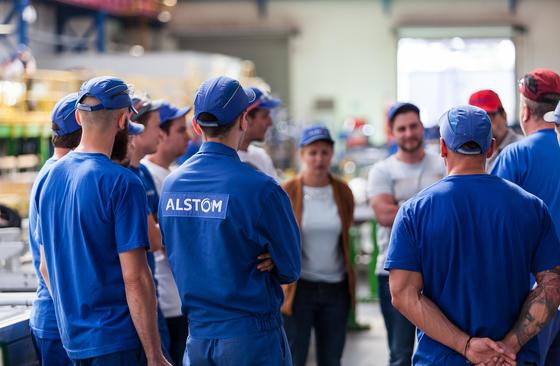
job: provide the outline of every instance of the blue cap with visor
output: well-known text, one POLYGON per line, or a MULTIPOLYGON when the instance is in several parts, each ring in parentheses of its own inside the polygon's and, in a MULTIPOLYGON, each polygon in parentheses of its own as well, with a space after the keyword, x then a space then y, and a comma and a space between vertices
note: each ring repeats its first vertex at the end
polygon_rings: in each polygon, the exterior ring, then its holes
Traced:
POLYGON ((477 155, 486 153, 491 146, 492 138, 492 134, 491 123, 487 113, 481 108, 469 105, 452 108, 441 116, 439 120, 440 134, 449 149, 458 153, 466 155, 477 155), (474 142, 477 146, 471 147, 464 145, 470 142, 474 142))

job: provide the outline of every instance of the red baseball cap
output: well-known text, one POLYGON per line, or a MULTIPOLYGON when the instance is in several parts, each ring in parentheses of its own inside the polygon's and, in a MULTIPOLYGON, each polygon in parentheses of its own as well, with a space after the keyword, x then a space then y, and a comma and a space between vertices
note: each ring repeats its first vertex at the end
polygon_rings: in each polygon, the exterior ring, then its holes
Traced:
POLYGON ((551 94, 556 94, 560 95, 560 76, 550 69, 540 68, 532 71, 519 80, 519 90, 521 94, 532 101, 545 103, 556 104, 557 100, 546 97, 551 94))
POLYGON ((499 108, 503 109, 502 103, 498 95, 492 90, 487 89, 478 91, 472 94, 469 99, 469 104, 478 107, 482 109, 488 113, 493 113, 497 112, 499 108))

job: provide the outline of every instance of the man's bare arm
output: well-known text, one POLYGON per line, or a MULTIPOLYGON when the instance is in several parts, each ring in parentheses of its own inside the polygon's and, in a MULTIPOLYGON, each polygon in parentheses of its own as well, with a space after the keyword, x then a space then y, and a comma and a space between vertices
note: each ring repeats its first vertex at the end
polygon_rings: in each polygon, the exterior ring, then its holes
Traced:
POLYGON ((118 254, 119 255, 125 288, 126 296, 130 312, 134 325, 143 347, 148 361, 148 365, 170 365, 165 359, 162 353, 158 328, 157 323, 157 311, 155 287, 150 270, 147 263, 145 248, 138 248, 133 250, 118 254))
POLYGON ((518 319, 514 326, 506 336, 503 342, 508 346, 517 352, 533 337, 556 315, 558 307, 560 304, 560 265, 552 269, 535 274, 537 285, 529 294, 523 306, 518 319))
POLYGON ((163 248, 161 234, 158 223, 153 214, 149 214, 148 217, 148 236, 150 244, 150 251, 155 252, 163 248))
POLYGON ((48 274, 45 255, 43 245, 39 245, 40 253, 40 262, 39 269, 42 276, 48 289, 48 290, 52 298, 52 290, 50 284, 50 280, 48 274))
POLYGON ((392 226, 395 218, 398 211, 399 207, 394 198, 391 194, 379 194, 371 197, 370 201, 370 205, 374 211, 375 215, 377 221, 380 225, 388 227, 392 226))
POLYGON ((390 270, 390 287, 393 306, 398 310, 417 327, 425 332, 429 337, 463 355, 472 363, 479 364, 484 362, 495 361, 502 357, 511 365, 515 365, 515 354, 504 354, 504 350, 495 342, 487 338, 472 338, 451 322, 432 301, 422 294, 423 280, 421 273, 403 270, 390 270))

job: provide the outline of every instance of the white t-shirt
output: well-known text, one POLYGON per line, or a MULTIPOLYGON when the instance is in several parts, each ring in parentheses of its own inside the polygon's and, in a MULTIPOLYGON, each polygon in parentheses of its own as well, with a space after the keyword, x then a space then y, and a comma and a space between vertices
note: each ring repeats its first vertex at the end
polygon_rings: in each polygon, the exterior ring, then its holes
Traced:
POLYGON ((171 171, 164 167, 158 165, 152 162, 147 158, 141 159, 141 163, 145 165, 151 174, 153 178, 156 189, 159 196, 161 196, 161 192, 163 184, 164 179, 169 175, 171 171))
MULTIPOLYGON (((440 180, 447 175, 444 162, 442 158, 430 152, 426 151, 425 157, 421 162, 414 164, 410 164, 400 161, 393 155, 375 164, 369 172, 368 179, 368 198, 381 194, 391 194, 399 206, 425 188, 440 180)), ((388 272, 383 269, 387 254, 391 231, 391 227, 378 225, 377 230, 377 239, 379 247, 379 252, 376 265, 376 274, 388 275, 388 272)))
POLYGON ((246 162, 267 175, 273 178, 278 182, 279 178, 273 165, 272 159, 270 157, 263 148, 250 144, 247 151, 238 150, 238 155, 241 161, 246 162))
MULTIPOLYGON (((155 277, 157 281, 158 298, 158 302, 165 318, 176 317, 181 316, 181 302, 177 287, 167 258, 161 251, 154 252, 155 266, 155 277)), ((155 164, 146 158, 141 161, 147 168, 153 177, 157 192, 161 197, 161 193, 164 179, 170 174, 170 170, 155 164)))
POLYGON ((303 186, 303 192, 304 196, 302 222, 302 247, 301 278, 310 281, 336 283, 344 280, 345 270, 342 250, 339 241, 342 227, 338 210, 333 194, 332 185, 322 187, 315 187, 303 186))

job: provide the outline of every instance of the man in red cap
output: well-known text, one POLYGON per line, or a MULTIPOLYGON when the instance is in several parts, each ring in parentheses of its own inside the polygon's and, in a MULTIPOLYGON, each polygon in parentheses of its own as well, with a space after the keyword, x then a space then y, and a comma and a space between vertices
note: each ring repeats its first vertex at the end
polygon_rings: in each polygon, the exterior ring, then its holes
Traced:
POLYGON ((469 104, 480 108, 486 111, 490 119, 492 127, 492 135, 496 140, 497 148, 492 156, 487 161, 487 171, 491 171, 493 167, 497 157, 506 146, 523 138, 507 126, 507 115, 504 109, 501 101, 498 95, 492 90, 487 89, 478 91, 472 94, 469 99, 469 104))
MULTIPOLYGON (((548 207, 557 233, 560 233, 560 166, 560 149, 555 132, 555 123, 546 120, 545 115, 549 112, 554 110, 560 99, 560 75, 548 69, 536 69, 524 76, 519 82, 520 102, 520 124, 526 138, 505 148, 496 161, 492 173, 514 183, 543 200, 548 207)), ((541 359, 539 365, 551 366, 560 364, 560 317, 558 313, 546 327, 537 326, 532 333, 524 336, 531 336, 540 331, 538 337, 541 359)), ((560 272, 560 266, 551 271, 560 272)))

